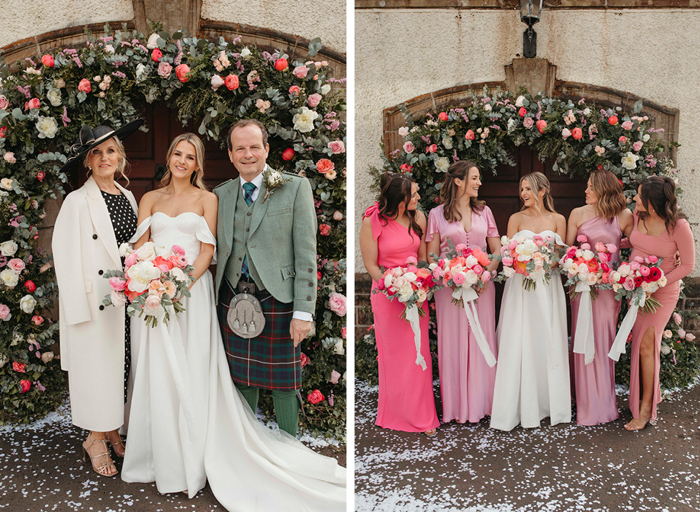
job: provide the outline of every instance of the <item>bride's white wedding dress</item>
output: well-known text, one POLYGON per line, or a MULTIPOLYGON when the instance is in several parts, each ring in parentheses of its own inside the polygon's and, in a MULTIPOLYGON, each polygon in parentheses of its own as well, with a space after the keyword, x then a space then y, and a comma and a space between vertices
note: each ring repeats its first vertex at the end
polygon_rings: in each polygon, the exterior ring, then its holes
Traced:
MULTIPOLYGON (((552 425, 571 422, 571 408, 566 308, 563 285, 558 275, 553 276, 549 283, 539 282, 534 291, 526 291, 523 285, 523 275, 517 274, 506 281, 497 331, 498 357, 491 421, 491 428, 509 431, 519 424, 526 428, 539 427, 541 419, 549 416, 552 425)), ((566 245, 554 231, 546 230, 540 236, 552 236, 558 245, 566 245)), ((536 234, 528 230, 517 232, 531 239, 536 234)))
MULTIPOLYGON (((172 314, 167 326, 161 323, 155 328, 148 328, 139 318, 132 321, 132 344, 134 384, 122 478, 126 482, 155 482, 160 493, 187 491, 191 498, 208 482, 217 499, 228 511, 319 511, 345 511, 345 471, 335 460, 317 454, 284 432, 272 431, 259 423, 233 384, 225 355, 215 309, 213 282, 208 270, 191 288, 191 297, 182 300, 186 310, 177 317, 172 314)), ((142 222, 134 238, 138 239, 150 227, 152 240, 156 245, 169 248, 175 244, 183 248, 190 264, 199 256, 201 242, 216 245, 216 241, 203 217, 191 211, 172 218, 158 211, 142 222)))

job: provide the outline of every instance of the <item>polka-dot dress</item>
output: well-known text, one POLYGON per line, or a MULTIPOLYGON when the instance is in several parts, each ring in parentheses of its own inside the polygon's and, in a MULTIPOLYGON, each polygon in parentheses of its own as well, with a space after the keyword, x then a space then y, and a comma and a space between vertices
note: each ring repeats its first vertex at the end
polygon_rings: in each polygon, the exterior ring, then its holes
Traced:
MULTIPOLYGON (((137 227, 137 217, 128 199, 122 194, 117 195, 111 194, 101 191, 107 207, 115 234, 118 246, 130 239, 135 234, 137 227)), ((130 317, 126 314, 125 329, 125 351, 124 374, 124 395, 126 404, 128 378, 131 364, 131 347, 130 324, 130 317)), ((122 266, 125 260, 122 257, 122 266)))

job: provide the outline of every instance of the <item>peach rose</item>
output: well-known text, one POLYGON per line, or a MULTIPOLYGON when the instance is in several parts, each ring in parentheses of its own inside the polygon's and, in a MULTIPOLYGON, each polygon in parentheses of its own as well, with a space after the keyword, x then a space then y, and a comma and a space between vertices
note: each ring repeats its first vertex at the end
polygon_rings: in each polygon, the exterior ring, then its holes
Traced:
POLYGON ((328 159, 322 158, 317 162, 316 167, 319 173, 324 174, 335 169, 335 165, 332 161, 328 159))

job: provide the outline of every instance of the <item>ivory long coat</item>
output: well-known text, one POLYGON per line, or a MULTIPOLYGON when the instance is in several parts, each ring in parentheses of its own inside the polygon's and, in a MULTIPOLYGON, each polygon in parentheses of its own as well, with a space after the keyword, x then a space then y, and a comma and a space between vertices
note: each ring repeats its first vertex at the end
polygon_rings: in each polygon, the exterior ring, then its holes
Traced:
MULTIPOLYGON (((120 428, 125 422, 124 389, 125 309, 101 306, 102 299, 111 292, 108 280, 102 277, 101 272, 122 268, 116 239, 107 207, 95 180, 91 176, 84 186, 66 196, 55 223, 52 244, 53 255, 59 290, 60 345, 62 369, 68 371, 72 418, 75 425, 91 431, 105 432, 120 428)), ((135 211, 137 207, 133 194, 117 184, 122 193, 126 195, 135 211)))

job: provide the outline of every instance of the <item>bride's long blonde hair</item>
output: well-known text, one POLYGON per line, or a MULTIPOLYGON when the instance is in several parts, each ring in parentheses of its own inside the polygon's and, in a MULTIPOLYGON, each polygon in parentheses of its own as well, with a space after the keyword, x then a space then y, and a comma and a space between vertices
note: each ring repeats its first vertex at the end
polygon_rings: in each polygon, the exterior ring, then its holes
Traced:
MULTIPOLYGON (((522 183, 525 179, 529 184, 539 199, 539 191, 544 189, 544 195, 542 201, 544 208, 550 212, 557 213, 553 205, 553 199, 550 192, 551 188, 550 182, 544 174, 540 172, 534 172, 524 176, 520 179, 519 186, 520 190, 522 190, 522 183)), ((527 208, 523 205, 521 212, 527 208)))
POLYGON ((166 156, 166 172, 161 180, 161 184, 165 187, 172 181, 172 175, 169 166, 170 159, 175 149, 180 142, 185 141, 193 145, 195 149, 197 165, 197 169, 192 175, 190 181, 196 187, 202 190, 208 190, 203 178, 204 174, 204 156, 205 150, 204 145, 201 140, 196 134, 187 132, 177 136, 171 143, 166 156))

